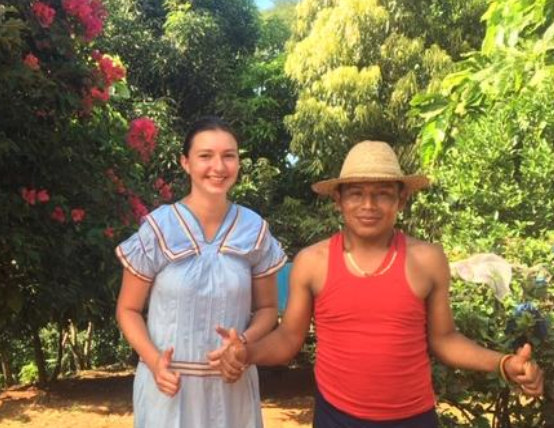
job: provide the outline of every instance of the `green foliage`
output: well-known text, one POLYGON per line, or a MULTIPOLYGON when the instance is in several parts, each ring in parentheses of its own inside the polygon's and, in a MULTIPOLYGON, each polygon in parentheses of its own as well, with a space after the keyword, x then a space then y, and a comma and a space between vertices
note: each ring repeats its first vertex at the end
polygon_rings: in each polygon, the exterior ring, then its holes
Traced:
POLYGON ((525 339, 533 344, 537 359, 546 372, 546 392, 544 400, 521 400, 495 379, 468 373, 438 371, 442 397, 465 413, 468 419, 463 425, 455 415, 445 416, 445 426, 539 427, 550 426, 554 418, 553 357, 552 310, 553 300, 552 273, 554 230, 552 177, 554 173, 554 159, 552 101, 552 16, 554 1, 490 1, 488 12, 482 18, 488 23, 481 51, 473 53, 455 65, 456 71, 446 76, 437 87, 413 99, 413 114, 423 120, 419 138, 421 159, 435 183, 434 189, 420 196, 412 207, 412 215, 420 219, 419 230, 425 230, 428 238, 440 239, 453 260, 478 252, 494 252, 507 258, 515 268, 512 295, 503 302, 496 302, 489 290, 458 282, 454 284, 452 298, 457 324, 462 331, 488 346, 510 352, 525 339), (531 312, 515 315, 524 304, 532 304, 541 315, 531 312), (538 337, 537 325, 546 322, 546 337, 538 337), (482 418, 486 411, 493 411, 495 419, 490 423, 482 418))
POLYGON ((552 78, 552 54, 554 31, 554 24, 548 26, 554 7, 554 2, 546 0, 525 2, 515 1, 492 1, 484 18, 488 25, 481 51, 474 53, 456 65, 457 71, 445 77, 439 90, 417 96, 412 102, 414 107, 413 114, 423 118, 425 122, 420 134, 422 150, 422 160, 425 165, 432 165, 446 148, 453 144, 459 133, 458 125, 467 120, 471 120, 485 112, 494 110, 495 105, 513 102, 519 97, 549 91, 552 78))
POLYGON ((19 380, 22 384, 30 384, 34 383, 38 381, 38 368, 34 362, 30 362, 21 368, 18 376, 19 380))
POLYGON ((298 5, 296 25, 286 65, 287 74, 299 85, 299 97, 295 112, 286 119, 287 126, 293 137, 291 147, 295 154, 307 161, 307 170, 316 177, 335 173, 338 168, 336 159, 341 158, 354 143, 363 139, 384 139, 398 146, 410 144, 415 136, 413 125, 407 115, 411 98, 420 91, 437 81, 451 66, 451 55, 455 57, 476 46, 481 32, 477 18, 484 10, 484 1, 461 2, 439 1, 363 1, 359 0, 329 1, 305 0, 298 5))
POLYGON ((260 34, 258 13, 251 0, 213 1, 201 1, 187 2, 154 0, 138 4, 130 0, 105 0, 110 12, 109 25, 100 44, 104 49, 117 53, 133 72, 130 77, 130 82, 140 96, 147 99, 169 98, 176 108, 177 115, 186 125, 202 114, 212 114, 216 109, 216 97, 232 88, 242 64, 254 50, 260 34))
POLYGON ((442 426, 522 427, 543 427, 554 416, 551 405, 554 391, 550 380, 554 374, 551 362, 554 357, 554 335, 551 327, 554 320, 551 311, 553 301, 552 272, 551 268, 554 257, 549 246, 542 240, 519 240, 509 241, 506 245, 507 256, 517 256, 511 288, 512 292, 502 303, 496 300, 489 286, 455 280, 452 289, 452 303, 457 326, 461 332, 475 339, 485 346, 508 353, 513 352, 526 341, 532 344, 534 357, 545 371, 546 399, 524 400, 495 374, 484 376, 480 373, 447 369, 439 365, 434 365, 435 384, 440 401, 449 405, 451 409, 441 413, 442 426), (540 263, 534 267, 521 264, 520 254, 523 248, 534 261, 540 263), (518 309, 524 302, 532 305, 539 311, 540 315, 518 309), (537 293, 543 286, 540 275, 547 275, 549 288, 537 293), (543 331, 536 326, 546 322, 543 331), (540 266, 549 266, 548 271, 540 266), (459 412, 451 412, 452 407, 459 412), (507 419, 511 417, 511 426, 507 419))

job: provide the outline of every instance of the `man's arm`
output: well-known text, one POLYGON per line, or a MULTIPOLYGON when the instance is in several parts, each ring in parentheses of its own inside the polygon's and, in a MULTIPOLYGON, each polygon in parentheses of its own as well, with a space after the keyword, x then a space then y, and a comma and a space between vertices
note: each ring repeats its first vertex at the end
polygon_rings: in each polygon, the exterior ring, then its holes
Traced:
POLYGON ((422 249, 418 263, 432 282, 432 288, 427 298, 428 326, 428 337, 431 350, 441 362, 457 368, 490 372, 498 370, 501 362, 508 378, 522 387, 524 393, 535 396, 543 394, 543 374, 539 367, 531 361, 531 347, 527 345, 519 350, 515 356, 503 359, 503 354, 483 347, 458 332, 454 323, 449 297, 450 277, 450 271, 448 262, 443 250, 439 246, 427 244, 422 249))
POLYGON ((290 274, 288 303, 282 320, 279 326, 266 336, 255 342, 241 343, 235 331, 231 331, 231 344, 221 357, 217 363, 223 377, 230 382, 236 381, 240 376, 242 371, 247 364, 276 365, 288 363, 298 352, 302 346, 309 328, 312 315, 313 301, 312 284, 317 267, 322 262, 313 246, 301 251, 295 259, 290 274))

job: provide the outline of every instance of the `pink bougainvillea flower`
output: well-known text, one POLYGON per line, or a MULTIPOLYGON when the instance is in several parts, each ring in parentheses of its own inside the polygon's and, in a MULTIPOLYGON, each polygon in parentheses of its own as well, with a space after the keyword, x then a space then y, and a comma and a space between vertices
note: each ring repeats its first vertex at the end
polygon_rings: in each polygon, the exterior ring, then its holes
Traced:
POLYGON ((131 124, 126 138, 128 146, 137 152, 144 163, 148 162, 156 146, 156 138, 158 134, 158 130, 154 121, 146 117, 142 117, 134 120, 131 124))
POLYGON ((40 66, 38 58, 33 54, 32 53, 28 53, 25 57, 23 61, 24 64, 30 69, 36 71, 40 69, 40 66))
POLYGON ((46 4, 40 1, 35 1, 31 7, 33 13, 37 19, 40 25, 44 28, 49 28, 52 24, 54 20, 56 13, 55 9, 52 8, 46 4))
POLYGON ((112 58, 108 55, 104 55, 98 62, 99 69, 102 75, 103 80, 106 86, 111 86, 114 82, 122 80, 126 76, 126 72, 125 68, 119 65, 115 64, 112 58))
POLYGON ((87 116, 92 112, 94 101, 91 95, 89 94, 83 97, 81 101, 82 109, 82 113, 87 116))
POLYGON ((95 49, 91 52, 91 56, 94 61, 99 61, 102 59, 103 55, 99 50, 95 49))
POLYGON ((148 210, 144 203, 138 196, 134 195, 129 195, 129 204, 131 208, 132 214, 137 223, 141 222, 142 218, 148 214, 148 210))
POLYGON ((85 217, 86 213, 84 209, 76 208, 71 210, 71 216, 74 223, 79 223, 83 221, 85 217))
POLYGON ((165 184, 159 189, 159 193, 162 200, 166 202, 170 201, 173 197, 172 191, 170 186, 169 184, 165 184))
POLYGON ((38 191, 37 196, 37 200, 42 203, 45 203, 49 201, 50 200, 50 196, 47 190, 43 189, 43 190, 38 191))
POLYGON ((67 14, 78 19, 84 30, 84 37, 86 41, 90 41, 96 37, 102 32, 104 20, 107 18, 107 12, 100 0, 64 0, 62 5, 67 14))
POLYGON ((64 211, 60 206, 56 206, 51 214, 51 218, 56 221, 60 223, 65 223, 66 219, 64 211))
POLYGON ((157 190, 161 189, 166 183, 165 182, 162 177, 159 178, 158 177, 154 183, 154 188, 157 190))
POLYGON ((91 95, 94 100, 103 101, 101 102, 106 102, 109 100, 110 96, 109 92, 109 88, 104 88, 106 89, 102 90, 94 86, 91 90, 91 95))
POLYGON ((114 236, 114 229, 111 227, 106 227, 104 230, 104 236, 110 239, 112 239, 114 236))
POLYGON ((35 189, 31 189, 25 188, 21 190, 21 195, 24 200, 30 205, 35 205, 37 196, 37 193, 35 189))
POLYGON ((125 194, 127 190, 126 189, 125 185, 122 179, 117 176, 113 169, 109 168, 106 172, 106 174, 108 177, 116 187, 117 192, 120 194, 125 194))

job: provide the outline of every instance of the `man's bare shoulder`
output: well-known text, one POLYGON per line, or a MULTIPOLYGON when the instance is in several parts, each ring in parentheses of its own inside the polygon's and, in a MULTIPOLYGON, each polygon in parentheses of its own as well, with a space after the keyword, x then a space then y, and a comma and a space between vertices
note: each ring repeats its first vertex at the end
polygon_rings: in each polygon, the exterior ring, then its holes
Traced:
POLYGON ((291 274, 291 278, 295 278, 300 288, 309 289, 311 295, 314 296, 318 294, 322 287, 327 274, 327 267, 329 256, 329 249, 330 239, 325 239, 303 249, 295 257, 291 274))
POLYGON ((330 238, 328 238, 311 245, 302 249, 296 256, 294 261, 296 265, 297 264, 312 263, 316 262, 327 261, 329 252, 329 246, 330 238))
POLYGON ((408 256, 414 260, 418 265, 432 269, 433 269, 448 262, 442 245, 425 241, 406 235, 406 243, 408 256))

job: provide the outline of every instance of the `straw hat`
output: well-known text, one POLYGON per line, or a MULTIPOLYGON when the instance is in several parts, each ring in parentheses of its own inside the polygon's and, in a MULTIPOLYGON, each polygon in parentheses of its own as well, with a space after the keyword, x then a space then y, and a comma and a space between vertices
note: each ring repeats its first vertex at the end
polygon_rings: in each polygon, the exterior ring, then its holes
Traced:
POLYGON ((430 182, 426 176, 422 175, 404 175, 401 169, 396 155, 392 148, 387 143, 379 141, 364 141, 353 146, 345 158, 340 174, 339 178, 331 179, 318 182, 312 185, 312 189, 317 193, 321 195, 331 195, 339 184, 361 182, 394 181, 398 181, 403 183, 410 194, 429 186, 430 182))

